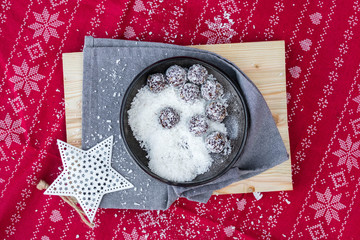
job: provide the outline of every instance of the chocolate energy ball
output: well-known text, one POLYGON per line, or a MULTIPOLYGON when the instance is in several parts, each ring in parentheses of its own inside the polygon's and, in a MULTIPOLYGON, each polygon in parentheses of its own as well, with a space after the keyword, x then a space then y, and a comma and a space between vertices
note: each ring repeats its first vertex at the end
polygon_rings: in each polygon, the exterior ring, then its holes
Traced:
POLYGON ((225 134, 224 134, 220 132, 216 131, 214 132, 213 132, 206 137, 205 142, 207 150, 212 153, 221 153, 225 148, 227 144, 228 140, 225 134))
POLYGON ((161 124, 163 128, 170 129, 176 125, 180 120, 180 116, 174 109, 170 107, 166 107, 160 111, 159 122, 161 124))
POLYGON ((172 65, 174 66, 170 66, 166 71, 166 78, 170 85, 175 86, 175 87, 180 86, 186 83, 187 80, 186 75, 186 70, 183 68, 177 65, 172 65))
POLYGON ((156 73, 156 74, 149 75, 147 79, 147 84, 151 92, 157 93, 161 91, 165 88, 166 84, 166 81, 164 75, 160 73, 156 73))
POLYGON ((209 100, 214 100, 221 96, 224 92, 224 88, 223 87, 218 81, 212 80, 207 80, 201 87, 201 94, 204 99, 209 100))
POLYGON ((195 115, 190 119, 189 126, 189 131, 195 135, 196 136, 202 136, 208 129, 208 125, 206 117, 203 115, 195 115))
POLYGON ((226 107, 226 105, 218 101, 212 101, 206 108, 206 116, 211 120, 218 122, 222 122, 225 118, 227 114, 226 107))
POLYGON ((200 98, 200 88, 196 85, 192 83, 185 83, 180 89, 180 95, 181 99, 185 100, 187 102, 191 102, 195 101, 195 100, 200 98))
POLYGON ((199 84, 199 85, 204 83, 208 75, 208 73, 207 69, 203 66, 199 64, 195 64, 191 66, 188 71, 187 76, 190 82, 191 82, 195 84, 199 84))

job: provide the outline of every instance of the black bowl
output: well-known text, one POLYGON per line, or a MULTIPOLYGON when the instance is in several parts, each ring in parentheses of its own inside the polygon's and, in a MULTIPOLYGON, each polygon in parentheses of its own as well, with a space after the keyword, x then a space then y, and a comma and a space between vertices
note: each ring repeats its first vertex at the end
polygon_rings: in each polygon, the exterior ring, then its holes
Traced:
POLYGON ((189 57, 174 57, 159 61, 147 67, 136 76, 126 91, 122 102, 120 114, 120 124, 121 134, 128 152, 139 166, 149 175, 167 184, 186 187, 204 184, 214 180, 227 172, 239 158, 243 149, 247 135, 248 120, 246 104, 236 81, 232 80, 217 67, 201 60, 189 57), (210 154, 214 160, 212 165, 208 171, 198 176, 191 181, 185 182, 174 182, 161 177, 151 171, 148 165, 149 160, 146 151, 142 149, 138 141, 136 140, 128 123, 128 111, 131 107, 131 103, 138 92, 139 89, 146 85, 147 76, 156 73, 165 73, 166 69, 174 64, 188 68, 194 64, 200 64, 207 68, 208 72, 214 76, 224 87, 225 97, 229 105, 227 109, 229 115, 225 118, 224 122, 228 132, 228 136, 231 141, 232 151, 230 155, 226 156, 219 154, 210 154))

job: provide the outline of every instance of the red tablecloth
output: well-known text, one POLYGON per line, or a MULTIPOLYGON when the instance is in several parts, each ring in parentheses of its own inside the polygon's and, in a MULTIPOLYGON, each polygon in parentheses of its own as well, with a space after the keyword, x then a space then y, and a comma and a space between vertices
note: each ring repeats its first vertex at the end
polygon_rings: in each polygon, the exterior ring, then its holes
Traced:
POLYGON ((0 237, 7 239, 132 239, 241 239, 245 238, 266 239, 348 239, 359 238, 360 171, 359 167, 360 155, 360 56, 359 32, 360 5, 358 1, 271 1, 259 0, 238 2, 234 0, 213 1, 205 0, 180 1, 146 0, 124 1, 106 0, 98 1, 42 0, 30 1, 2 0, 0 6, 0 78, 0 172, 0 237), (257 198, 252 194, 244 194, 212 197, 208 204, 200 204, 181 199, 166 211, 99 210, 95 218, 96 227, 91 229, 81 222, 78 214, 57 196, 45 196, 34 187, 41 178, 51 183, 60 172, 61 163, 55 139, 65 139, 64 102, 63 95, 61 53, 66 52, 81 51, 85 34, 100 37, 173 43, 183 45, 272 40, 284 39, 286 43, 286 59, 289 121, 293 168, 294 192, 264 193, 257 198))

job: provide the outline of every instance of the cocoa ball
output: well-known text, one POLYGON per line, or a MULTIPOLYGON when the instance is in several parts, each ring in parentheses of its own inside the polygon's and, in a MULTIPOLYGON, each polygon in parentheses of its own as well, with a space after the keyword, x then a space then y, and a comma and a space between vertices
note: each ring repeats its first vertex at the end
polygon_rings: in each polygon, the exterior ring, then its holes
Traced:
POLYGON ((170 129, 176 125, 180 120, 180 116, 174 109, 170 107, 166 107, 160 111, 159 122, 161 124, 163 128, 170 129))

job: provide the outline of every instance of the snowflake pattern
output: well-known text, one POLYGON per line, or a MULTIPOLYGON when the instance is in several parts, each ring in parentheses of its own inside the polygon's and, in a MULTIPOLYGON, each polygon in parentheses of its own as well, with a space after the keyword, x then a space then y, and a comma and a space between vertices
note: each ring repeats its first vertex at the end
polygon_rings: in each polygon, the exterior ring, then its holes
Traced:
POLYGON ((218 15, 218 17, 214 17, 214 22, 207 20, 206 23, 208 26, 209 30, 205 31, 206 32, 201 33, 201 35, 208 38, 207 43, 208 44, 213 44, 220 43, 218 44, 226 43, 230 43, 231 38, 235 35, 237 35, 237 32, 232 29, 231 27, 234 23, 230 21, 227 23, 223 23, 222 24, 221 19, 218 15))
POLYGON ((338 211, 345 208, 346 207, 344 204, 340 203, 341 196, 342 194, 340 193, 336 195, 331 194, 330 188, 327 188, 324 194, 320 193, 321 192, 316 192, 317 202, 309 206, 316 211, 315 215, 315 219, 324 216, 328 225, 331 221, 333 219, 340 221, 338 211))
POLYGON ((335 57, 334 65, 338 68, 342 67, 344 62, 343 58, 341 57, 337 57, 336 59, 335 57))
POLYGON ((264 33, 265 37, 269 39, 273 37, 275 33, 273 29, 271 28, 266 28, 264 31, 264 33))
POLYGON ((345 141, 340 139, 339 138, 340 149, 332 153, 336 156, 340 158, 337 165, 340 166, 346 164, 347 168, 349 172, 351 171, 352 167, 359 169, 357 158, 360 157, 360 152, 359 148, 360 144, 360 141, 355 142, 353 143, 351 138, 349 134, 347 138, 345 141))
POLYGON ((318 102, 318 106, 322 108, 326 108, 328 104, 328 102, 326 98, 320 98, 318 102))
POLYGON ((316 111, 313 115, 313 117, 314 121, 318 122, 319 121, 322 119, 323 115, 321 111, 316 111))
POLYGON ((300 171, 301 169, 298 162, 293 164, 292 164, 291 168, 292 172, 293 175, 297 175, 300 171))
POLYGON ((273 25, 277 25, 279 21, 279 16, 275 15, 272 15, 269 20, 270 24, 273 25))
POLYGON ((14 69, 16 75, 10 78, 10 82, 14 83, 14 90, 17 91, 21 89, 25 90, 25 92, 28 97, 31 91, 32 90, 36 91, 40 91, 40 90, 37 84, 38 81, 44 79, 42 78, 46 77, 38 73, 39 65, 38 65, 34 67, 29 67, 25 60, 24 60, 21 66, 17 66, 13 65, 13 69, 14 69))
MULTIPOLYGON (((357 113, 360 112, 360 95, 356 96, 354 99, 353 97, 353 101, 357 103, 358 105, 357 109, 357 113)), ((359 89, 360 91, 360 85, 358 85, 359 89)))
POLYGON ((350 41, 353 37, 354 34, 352 30, 348 29, 344 32, 344 36, 345 40, 350 41))
POLYGON ((8 113, 5 118, 4 120, 0 120, 0 141, 5 141, 6 145, 9 149, 13 141, 14 142, 18 144, 21 144, 19 135, 25 132, 25 129, 21 127, 21 119, 15 120, 16 121, 11 120, 10 114, 8 113))
POLYGON ((311 142, 310 138, 304 138, 301 142, 301 146, 304 148, 309 148, 311 144, 311 142))
POLYGON ((333 88, 331 85, 326 85, 323 90, 323 92, 327 95, 331 95, 332 94, 334 89, 333 88))
POLYGON ((139 236, 139 234, 137 232, 136 228, 133 228, 132 232, 130 233, 132 234, 129 234, 125 232, 123 232, 124 239, 127 240, 145 240, 147 239, 146 235, 139 236))
POLYGON ((346 54, 347 53, 349 48, 347 44, 343 43, 341 44, 340 44, 339 48, 339 52, 342 54, 346 54))
POLYGON ((302 162, 305 158, 306 156, 304 151, 298 151, 295 156, 295 159, 298 161, 302 162))
POLYGON ((339 76, 337 72, 332 71, 332 72, 329 73, 329 80, 332 82, 338 81, 337 80, 339 76))
POLYGON ((307 133, 310 135, 314 135, 317 131, 317 130, 316 126, 312 125, 310 125, 307 129, 307 133))
POLYGON ((26 203, 24 202, 19 202, 17 203, 15 208, 20 211, 25 209, 26 203))
POLYGON ((280 13, 281 12, 284 10, 284 3, 280 2, 276 2, 278 3, 275 3, 274 8, 276 11, 280 13))
POLYGON ((353 27, 357 25, 358 23, 358 18, 356 16, 352 15, 353 16, 350 16, 348 21, 349 25, 353 27))
POLYGON ((52 15, 50 15, 48 11, 45 7, 42 13, 43 14, 41 14, 34 12, 34 17, 35 15, 36 22, 30 25, 29 28, 35 30, 33 37, 37 37, 42 35, 45 41, 48 42, 51 36, 58 38, 59 38, 59 36, 56 30, 56 28, 64 24, 65 23, 59 20, 58 19, 59 13, 56 13, 52 15))

